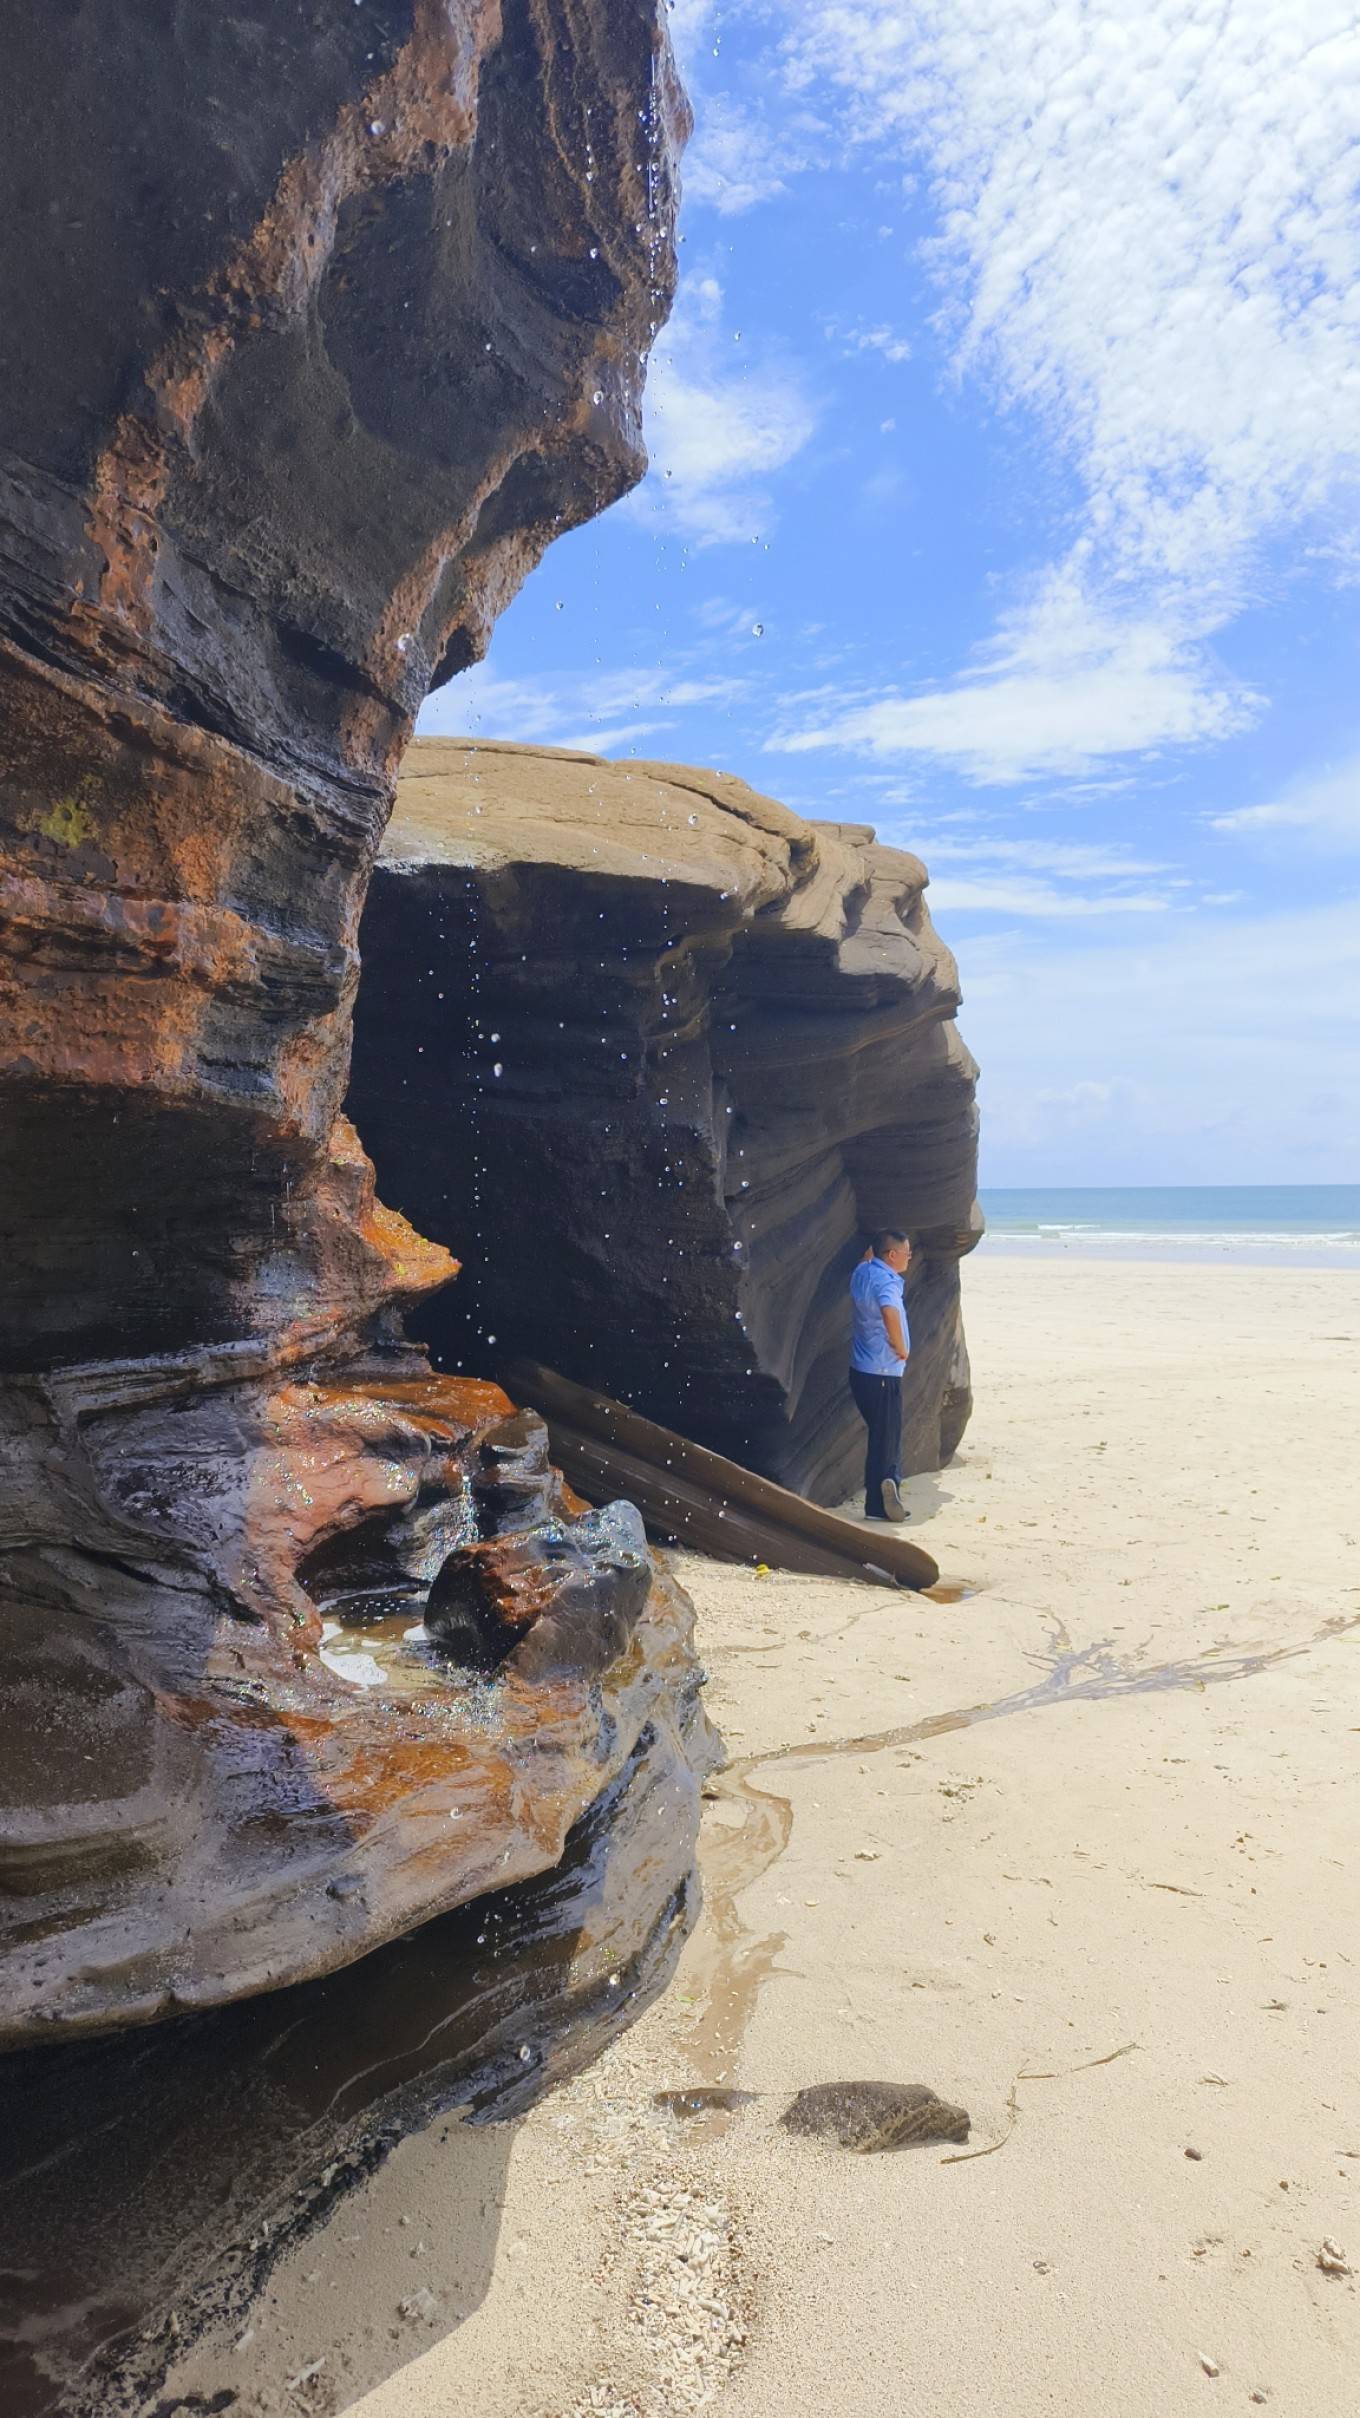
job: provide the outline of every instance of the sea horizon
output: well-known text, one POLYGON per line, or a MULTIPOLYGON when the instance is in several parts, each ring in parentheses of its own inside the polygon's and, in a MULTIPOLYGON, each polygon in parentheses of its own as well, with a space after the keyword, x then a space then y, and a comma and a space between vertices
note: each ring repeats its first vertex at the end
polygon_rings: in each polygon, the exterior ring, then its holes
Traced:
POLYGON ((1360 1268, 1360 1184, 1260 1185, 982 1186, 980 1198, 988 1228, 983 1248, 1005 1255, 1215 1261, 1241 1264, 1360 1268))

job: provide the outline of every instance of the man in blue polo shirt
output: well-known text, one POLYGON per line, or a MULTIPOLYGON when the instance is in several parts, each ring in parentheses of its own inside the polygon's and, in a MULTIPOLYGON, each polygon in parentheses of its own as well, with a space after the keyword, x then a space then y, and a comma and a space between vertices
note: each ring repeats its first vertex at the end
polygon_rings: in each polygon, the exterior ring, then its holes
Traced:
POLYGON ((856 1268, 851 1279, 852 1335, 849 1380, 853 1397, 868 1429, 865 1475, 865 1518, 901 1522, 908 1516, 900 1494, 902 1380, 910 1347, 904 1302, 904 1275, 912 1256, 908 1240, 897 1230, 883 1230, 873 1236, 871 1250, 856 1268))

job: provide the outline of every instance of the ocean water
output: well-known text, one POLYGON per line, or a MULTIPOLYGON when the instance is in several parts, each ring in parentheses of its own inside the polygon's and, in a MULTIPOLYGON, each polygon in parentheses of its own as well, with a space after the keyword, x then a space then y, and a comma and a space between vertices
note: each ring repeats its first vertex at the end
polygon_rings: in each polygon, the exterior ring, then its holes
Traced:
POLYGON ((1360 1185, 1272 1186, 985 1188, 981 1197, 989 1228, 983 1248, 1017 1255, 1222 1260, 1243 1264, 1360 1267, 1360 1185))

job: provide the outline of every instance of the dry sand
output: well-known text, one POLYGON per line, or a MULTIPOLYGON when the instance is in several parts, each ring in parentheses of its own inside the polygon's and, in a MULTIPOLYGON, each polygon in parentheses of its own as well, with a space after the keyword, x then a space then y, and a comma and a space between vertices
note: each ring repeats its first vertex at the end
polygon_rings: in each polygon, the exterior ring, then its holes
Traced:
POLYGON ((204 2350, 173 2389, 234 2385, 243 2410, 354 2409, 371 2418, 562 2418, 604 2411, 659 2418, 717 2405, 725 2418, 974 2418, 997 2410, 1081 2418, 1163 2418, 1261 2403, 1292 2418, 1337 2418, 1360 2407, 1360 1902, 1356 1770, 1360 1715, 1360 1277, 1341 1273, 986 1259, 965 1272, 979 1410, 956 1465, 909 1488, 917 1532, 969 1595, 947 1604, 676 1558, 698 1604, 713 1707, 735 1760, 706 1810, 707 1912, 672 1990, 599 2064, 512 2129, 444 2127, 409 2143, 272 2284, 242 2351, 204 2350), (972 2111, 971 2142, 865 2157, 790 2137, 777 2117, 801 2085, 848 2077, 924 2081, 972 2111), (654 2092, 694 2083, 754 2093, 731 2115, 678 2119, 653 2105, 654 2092), (1324 2240, 1338 2244, 1355 2276, 1318 2265, 1324 2240))

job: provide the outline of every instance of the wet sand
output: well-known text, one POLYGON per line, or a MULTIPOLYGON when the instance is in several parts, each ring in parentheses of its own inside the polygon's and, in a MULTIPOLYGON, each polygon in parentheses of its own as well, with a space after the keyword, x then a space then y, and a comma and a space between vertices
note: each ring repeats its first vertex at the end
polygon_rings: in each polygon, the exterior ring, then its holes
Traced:
POLYGON ((243 2342, 206 2342, 172 2376, 161 2408, 231 2390, 238 2412, 357 2409, 365 2417, 660 2418, 717 2405, 732 2418, 974 2417, 982 2410, 1125 2418, 1257 2405, 1314 2418, 1353 2407, 1360 2375, 1360 1881, 1360 1488, 1360 1279, 1346 1273, 979 1258, 965 1273, 979 1410, 956 1465, 909 1487, 917 1532, 964 1594, 934 1601, 675 1558, 699 1606, 711 1702, 734 1759, 706 1805, 706 1913, 667 1996, 593 2066, 500 2136, 443 2126, 411 2140, 273 2275, 243 2342), (795 2090, 855 2078, 925 2083, 972 2113, 971 2138, 865 2157, 785 2132, 778 2119, 795 2090), (656 2103, 676 2090, 696 2094, 696 2113, 656 2103), (1356 2276, 1317 2263, 1330 2241, 1356 2276), (460 2250, 475 2219, 477 2275, 460 2250))

